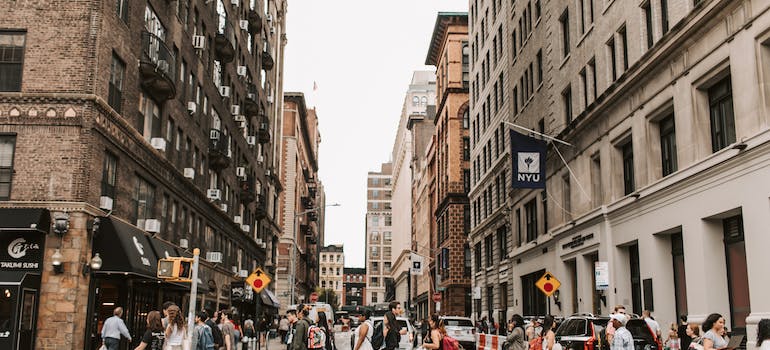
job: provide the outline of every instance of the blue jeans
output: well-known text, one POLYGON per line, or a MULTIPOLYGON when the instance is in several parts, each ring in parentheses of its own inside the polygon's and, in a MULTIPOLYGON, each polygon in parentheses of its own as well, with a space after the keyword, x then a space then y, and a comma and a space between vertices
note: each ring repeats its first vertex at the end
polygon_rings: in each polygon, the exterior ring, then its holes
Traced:
POLYGON ((103 339, 104 343, 105 347, 106 345, 107 350, 118 350, 119 348, 119 344, 120 340, 113 338, 107 337, 103 339))

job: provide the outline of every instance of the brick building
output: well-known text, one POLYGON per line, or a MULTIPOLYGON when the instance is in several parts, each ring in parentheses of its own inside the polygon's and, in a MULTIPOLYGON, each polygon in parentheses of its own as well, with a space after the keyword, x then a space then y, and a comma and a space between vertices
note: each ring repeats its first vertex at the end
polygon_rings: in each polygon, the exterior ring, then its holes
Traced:
POLYGON ((466 269, 466 263, 470 258, 470 250, 466 242, 469 231, 470 212, 467 194, 469 187, 470 174, 469 105, 468 101, 469 73, 468 13, 455 13, 439 12, 425 64, 436 66, 436 85, 437 105, 433 138, 433 149, 431 162, 435 168, 435 203, 434 218, 436 225, 436 234, 435 245, 431 247, 435 261, 434 268, 431 272, 435 277, 437 291, 442 292, 442 306, 435 309, 439 314, 469 316, 471 311, 470 269, 466 269))
POLYGON ((323 187, 318 179, 318 148, 321 140, 318 128, 318 118, 314 109, 306 108, 304 94, 295 92, 286 92, 284 96, 282 167, 280 176, 285 187, 280 199, 281 215, 279 222, 284 231, 279 244, 276 275, 276 291, 281 302, 281 312, 285 311, 288 306, 306 300, 319 284, 319 244, 323 244, 323 224, 325 201, 323 187))
POLYGON ((231 298, 231 290, 244 282, 242 276, 258 265, 268 265, 274 255, 276 199, 281 187, 273 173, 282 165, 275 155, 280 145, 272 136, 280 132, 281 105, 273 101, 281 92, 285 1, 147 1, 140 4, 123 0, 104 2, 84 1, 30 3, 0 0, 0 8, 5 9, 0 32, 0 51, 3 57, 0 85, 0 242, 4 267, 0 280, 9 304, 0 317, 9 321, 0 342, 2 349, 95 349, 101 341, 95 336, 115 305, 125 307, 124 318, 134 339, 129 348, 138 345, 148 311, 157 310, 168 299, 187 309, 190 285, 163 283, 156 278, 158 257, 188 255, 194 246, 203 249, 197 308, 216 309, 235 306, 244 317, 257 313, 260 299, 273 306, 270 296, 231 298))
POLYGON ((366 268, 346 268, 343 269, 343 297, 341 300, 341 305, 353 305, 351 306, 365 305, 366 295, 366 268))

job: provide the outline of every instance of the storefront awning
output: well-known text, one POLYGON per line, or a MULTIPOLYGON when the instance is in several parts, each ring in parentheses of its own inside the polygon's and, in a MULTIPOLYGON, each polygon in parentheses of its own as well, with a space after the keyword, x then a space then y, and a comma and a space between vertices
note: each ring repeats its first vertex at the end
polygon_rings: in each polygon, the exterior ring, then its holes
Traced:
POLYGON ((153 247, 155 253, 159 259, 182 256, 172 244, 162 240, 155 238, 149 237, 150 241, 153 247))
POLYGON ((47 234, 50 230, 51 222, 50 212, 46 209, 38 208, 4 208, 0 210, 0 231, 9 231, 32 230, 47 234))
POLYGON ((131 224, 112 217, 104 217, 100 219, 99 230, 94 239, 94 253, 99 253, 103 261, 102 267, 97 273, 113 273, 132 274, 155 279, 157 274, 157 257, 153 251, 149 236, 143 231, 131 224))
POLYGON ((280 308, 280 303, 274 293, 272 292, 268 289, 264 289, 260 294, 260 299, 263 305, 270 307, 279 308, 280 308))

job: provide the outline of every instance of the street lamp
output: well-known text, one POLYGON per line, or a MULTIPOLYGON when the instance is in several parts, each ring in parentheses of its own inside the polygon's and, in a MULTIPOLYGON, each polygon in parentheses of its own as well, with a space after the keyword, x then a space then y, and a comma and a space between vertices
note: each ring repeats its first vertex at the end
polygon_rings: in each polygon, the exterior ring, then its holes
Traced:
POLYGON ((295 295, 296 273, 296 255, 298 250, 299 250, 297 242, 297 219, 301 216, 312 212, 316 212, 326 207, 337 207, 341 205, 338 203, 335 203, 327 205, 323 207, 319 207, 310 209, 294 214, 294 220, 292 242, 293 245, 291 257, 290 280, 290 305, 295 305, 295 295))

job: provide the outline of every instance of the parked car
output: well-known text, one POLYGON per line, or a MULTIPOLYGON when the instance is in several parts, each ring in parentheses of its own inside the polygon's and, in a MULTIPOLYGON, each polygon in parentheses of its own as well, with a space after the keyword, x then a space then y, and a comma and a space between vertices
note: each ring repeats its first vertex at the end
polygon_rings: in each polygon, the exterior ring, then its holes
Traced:
POLYGON ((609 317, 597 317, 589 314, 583 315, 571 316, 565 319, 557 329, 555 333, 555 341, 561 344, 563 350, 596 350, 609 349, 604 331, 609 321, 609 317))
POLYGON ((464 349, 476 349, 475 328, 473 321, 469 318, 456 316, 443 316, 439 319, 444 324, 447 334, 456 339, 457 339, 464 349))
MULTIPOLYGON (((407 328, 407 334, 401 335, 398 349, 403 350, 413 350, 413 340, 415 335, 414 332, 415 330, 410 321, 405 317, 397 317, 396 319, 399 325, 399 329, 407 328)), ((355 345, 357 340, 358 332, 357 328, 351 330, 351 350, 355 349, 355 345)), ((373 324, 375 329, 377 329, 378 325, 382 323, 384 317, 380 316, 381 317, 371 317, 371 321, 373 324)))
POLYGON ((633 336, 635 348, 637 350, 662 350, 663 348, 660 341, 644 319, 631 319, 626 323, 626 327, 633 336))

